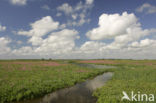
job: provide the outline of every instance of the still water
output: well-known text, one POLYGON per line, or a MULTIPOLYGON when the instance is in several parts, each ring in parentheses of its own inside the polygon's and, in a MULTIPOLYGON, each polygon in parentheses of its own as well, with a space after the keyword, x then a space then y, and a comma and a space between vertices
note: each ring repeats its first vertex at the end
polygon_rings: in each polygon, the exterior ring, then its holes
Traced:
POLYGON ((77 65, 81 67, 89 68, 100 69, 113 69, 118 67, 107 65, 101 65, 91 64, 87 64, 83 63, 85 64, 81 63, 73 63, 71 64, 77 65))
POLYGON ((109 73, 105 73, 94 78, 95 79, 84 81, 86 82, 79 83, 69 88, 62 89, 52 93, 44 96, 44 97, 36 99, 20 102, 17 103, 96 103, 96 98, 92 96, 93 91, 96 89, 101 87, 112 77, 113 73, 107 72, 109 73))

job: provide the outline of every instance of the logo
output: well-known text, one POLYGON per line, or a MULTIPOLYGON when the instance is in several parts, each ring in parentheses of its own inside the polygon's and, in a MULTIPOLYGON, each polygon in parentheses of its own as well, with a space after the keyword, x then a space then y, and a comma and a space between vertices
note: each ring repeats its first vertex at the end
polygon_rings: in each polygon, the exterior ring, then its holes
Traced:
POLYGON ((123 96, 121 100, 124 101, 122 100, 135 101, 144 101, 153 102, 154 100, 154 94, 141 94, 140 92, 136 93, 135 94, 133 90, 130 94, 129 96, 125 91, 121 92, 123 93, 123 96))

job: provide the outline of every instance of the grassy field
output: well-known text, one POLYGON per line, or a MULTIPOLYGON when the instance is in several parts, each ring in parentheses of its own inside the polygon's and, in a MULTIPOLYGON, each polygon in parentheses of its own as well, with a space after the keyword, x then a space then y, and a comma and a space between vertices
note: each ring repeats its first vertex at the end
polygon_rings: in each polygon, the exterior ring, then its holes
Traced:
MULTIPOLYGON (((147 98, 143 97, 144 101, 137 102, 135 101, 121 101, 121 99, 123 96, 122 91, 126 91, 129 97, 130 96, 132 91, 136 94, 138 95, 136 97, 139 101, 138 96, 139 98, 138 94, 153 94, 156 96, 156 61, 154 60, 140 60, 142 61, 134 60, 90 60, 88 61, 80 61, 78 62, 85 63, 103 64, 108 65, 113 65, 118 67, 119 68, 114 71, 114 75, 110 81, 104 86, 95 91, 93 95, 97 97, 98 99, 97 103, 150 103, 149 101, 147 102, 144 100, 147 98)), ((151 103, 156 103, 156 98, 155 96, 155 101, 151 103)))
MULTIPOLYGON (((27 60, 22 60, 18 61, 16 60, 14 61, 0 61, 0 102, 5 102, 16 101, 38 97, 46 94, 61 88, 64 88, 85 80, 88 78, 94 77, 99 74, 110 71, 114 73, 112 79, 106 83, 106 85, 96 90, 93 94, 97 99, 97 103, 149 103, 151 102, 147 102, 141 101, 142 102, 128 101, 121 101, 122 96, 123 96, 122 92, 125 91, 129 96, 132 90, 136 95, 139 91, 140 94, 153 94, 156 96, 156 61, 154 60, 69 60, 64 61, 60 60, 55 61, 27 60), (112 65, 118 67, 115 69, 92 69, 81 67, 67 63, 72 63, 74 62, 83 63, 87 63, 107 65, 112 65)), ((155 102, 151 103, 155 103, 156 101, 156 97, 155 98, 155 102)))
POLYGON ((56 90, 62 88, 74 85, 78 82, 84 81, 85 79, 93 77, 104 72, 106 72, 106 70, 94 69, 90 69, 84 68, 69 64, 63 64, 59 63, 62 61, 46 61, 32 60, 26 61, 28 60, 23 60, 19 61, 15 60, 16 61, 0 61, 0 102, 6 102, 17 101, 26 99, 30 99, 36 97, 38 97, 56 90))

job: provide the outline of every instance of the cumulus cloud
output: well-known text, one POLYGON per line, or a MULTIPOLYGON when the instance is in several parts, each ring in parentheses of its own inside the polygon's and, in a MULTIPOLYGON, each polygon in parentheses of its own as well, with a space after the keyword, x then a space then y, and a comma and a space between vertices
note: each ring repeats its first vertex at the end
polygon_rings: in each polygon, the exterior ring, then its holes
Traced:
POLYGON ((156 44, 156 40, 154 40, 146 38, 146 39, 139 41, 141 42, 136 41, 131 43, 130 46, 130 47, 139 48, 151 46, 152 44, 156 44))
POLYGON ((135 29, 128 32, 127 34, 121 35, 114 37, 114 41, 108 45, 107 46, 106 48, 111 49, 120 49, 127 48, 129 43, 134 42, 132 41, 136 41, 143 37, 150 35, 153 33, 156 33, 151 30, 149 30, 145 29, 147 30, 143 30, 140 28, 135 28, 135 29))
POLYGON ((2 26, 0 23, 0 31, 5 31, 6 30, 6 26, 2 26))
POLYGON ((106 45, 103 49, 119 49, 128 48, 128 44, 132 42, 136 41, 143 37, 150 35, 153 33, 156 33, 155 29, 147 29, 143 30, 141 27, 141 24, 139 23, 137 18, 133 13, 129 14, 126 12, 125 12, 121 14, 123 15, 115 14, 102 14, 99 18, 99 24, 98 22, 99 27, 95 28, 94 28, 86 33, 86 35, 89 39, 94 40, 98 40, 113 39, 113 42, 110 43, 106 45))
POLYGON ((49 33, 50 32, 54 31, 54 30, 58 29, 59 25, 59 22, 54 21, 51 16, 47 16, 45 17, 44 17, 39 20, 35 21, 35 22, 30 24, 31 28, 32 29, 28 31, 24 31, 22 30, 18 31, 18 34, 21 35, 29 36, 31 37, 29 41, 31 43, 34 45, 38 45, 40 44, 42 40, 42 36, 43 36, 49 33))
POLYGON ((154 35, 156 32, 156 28, 150 29, 142 29, 141 25, 138 21, 138 19, 133 13, 129 14, 125 12, 120 15, 121 14, 102 14, 99 18, 99 22, 98 24, 99 26, 87 32, 86 36, 87 35, 90 39, 89 41, 85 41, 82 45, 78 46, 76 44, 76 40, 80 38, 78 34, 78 31, 74 29, 68 29, 66 28, 66 24, 59 25, 57 22, 52 20, 52 18, 44 20, 46 17, 41 18, 43 19, 38 20, 30 25, 32 29, 28 31, 21 31, 17 32, 21 35, 24 35, 29 37, 28 42, 32 43, 32 46, 22 46, 22 47, 11 50, 8 48, 9 40, 5 38, 3 38, 0 42, 4 42, 4 44, 0 46, 0 47, 4 47, 9 49, 7 50, 15 57, 19 56, 23 58, 28 58, 26 57, 35 58, 42 58, 42 57, 46 58, 69 59, 91 59, 96 58, 94 59, 103 58, 111 58, 118 59, 116 58, 125 59, 155 59, 156 57, 156 41, 153 37, 151 40, 151 35, 154 35), (51 23, 57 24, 56 28, 48 26, 55 26, 51 23), (39 28, 42 32, 37 32, 38 30, 39 28), (48 27, 45 27, 47 23, 48 27), (44 27, 40 26, 44 24, 44 27), (106 41, 104 40, 108 41, 110 42, 104 42, 106 41), (49 22, 52 21, 54 22, 49 22))
POLYGON ((10 48, 8 45, 11 41, 10 39, 4 37, 0 37, 0 55, 3 55, 8 53, 8 51, 9 53, 11 49, 10 48))
POLYGON ((73 12, 73 10, 72 6, 71 6, 67 3, 62 4, 61 6, 57 7, 58 12, 59 11, 62 11, 66 14, 68 15, 73 12))
POLYGON ((80 50, 84 52, 85 53, 96 53, 101 51, 101 47, 102 48, 107 44, 100 42, 92 41, 88 41, 84 43, 80 48, 80 50))
POLYGON ((32 45, 36 46, 41 44, 43 39, 41 38, 43 37, 33 36, 28 40, 28 43, 32 43, 32 45))
POLYGON ((69 16, 67 17, 71 19, 67 20, 67 26, 81 26, 86 23, 89 23, 90 21, 91 20, 87 18, 88 13, 89 11, 93 6, 93 4, 94 0, 86 0, 85 3, 81 2, 81 1, 74 6, 69 5, 71 4, 65 3, 57 7, 58 13, 57 12, 56 16, 60 16, 63 15, 59 13, 61 12, 63 13, 67 16, 69 16))
POLYGON ((125 34, 134 27, 137 27, 141 24, 137 23, 137 19, 134 14, 127 14, 127 12, 123 12, 125 13, 122 13, 122 15, 116 14, 103 14, 99 17, 99 21, 98 25, 99 25, 98 27, 91 30, 86 34, 88 38, 90 38, 92 40, 101 40, 105 39, 112 38, 118 35, 122 35, 125 34))
POLYGON ((156 13, 156 6, 152 5, 148 3, 144 3, 144 4, 137 8, 136 11, 139 12, 146 12, 146 14, 149 14, 156 13))
POLYGON ((105 58, 111 59, 109 58, 115 59, 119 59, 117 58, 124 59, 128 59, 126 58, 131 59, 154 59, 156 58, 155 54, 156 56, 156 40, 146 39, 144 39, 139 41, 133 42, 130 44, 125 47, 127 48, 108 48, 107 46, 111 45, 109 44, 107 44, 102 42, 92 41, 88 41, 83 44, 79 50, 79 52, 75 52, 73 53, 76 59, 77 58, 81 58, 82 60, 82 58, 91 59, 93 58, 98 59, 96 58, 101 59, 105 58))
POLYGON ((71 52, 75 49, 75 40, 78 39, 79 39, 78 32, 76 30, 64 29, 63 30, 56 32, 52 32, 47 38, 40 40, 36 40, 41 42, 40 45, 36 46, 37 47, 33 46, 32 47, 30 46, 24 46, 18 49, 14 49, 11 53, 17 56, 17 54, 23 56, 28 56, 32 55, 33 56, 38 55, 38 57, 41 57, 46 56, 50 57, 54 56, 55 57, 60 55, 64 56, 65 54, 69 54, 71 52))
POLYGON ((10 3, 14 5, 26 5, 27 4, 27 0, 10 0, 10 3))
POLYGON ((86 4, 93 4, 94 0, 86 0, 86 4))
POLYGON ((18 49, 14 49, 12 53, 12 54, 16 55, 17 54, 24 56, 22 55, 39 55, 43 56, 47 55, 54 56, 66 53, 71 52, 75 49, 75 40, 80 38, 78 35, 78 31, 69 29, 64 29, 66 28, 66 24, 63 24, 59 25, 59 23, 55 21, 53 21, 52 17, 48 16, 46 16, 39 20, 35 21, 35 22, 30 24, 31 28, 32 29, 28 31, 24 31, 22 30, 18 31, 18 35, 22 35, 30 37, 27 42, 32 44, 32 46, 25 46, 18 49), (43 38, 42 37, 46 35, 48 36, 43 38), (57 30, 57 32, 55 31, 53 30, 57 30))
POLYGON ((12 52, 12 54, 17 55, 17 54, 21 56, 30 56, 34 55, 34 52, 32 47, 28 46, 24 46, 18 49, 14 49, 12 52))
POLYGON ((44 17, 39 20, 35 21, 35 22, 30 24, 30 25, 32 29, 28 31, 24 31, 22 30, 18 31, 18 34, 21 35, 32 36, 36 36, 40 37, 43 36, 49 32, 57 29, 59 25, 59 22, 55 22, 52 18, 51 16, 47 16, 45 17, 44 17))
POLYGON ((66 28, 66 24, 61 24, 59 27, 59 29, 62 29, 66 28))
POLYGON ((150 55, 150 53, 153 55, 155 55, 156 47, 156 40, 152 40, 145 37, 147 37, 155 33, 156 33, 156 29, 143 29, 142 30, 141 25, 138 21, 138 19, 133 13, 129 14, 126 12, 125 12, 121 14, 123 15, 117 14, 102 14, 99 18, 99 24, 98 22, 99 27, 95 28, 94 28, 86 33, 86 35, 89 39, 94 41, 86 41, 80 48, 79 51, 79 56, 86 56, 87 58, 91 58, 88 56, 94 55, 94 57, 99 58, 103 57, 108 58, 137 58, 141 59, 146 58, 155 58, 155 57, 150 55), (109 40, 110 39, 113 41, 109 43, 105 43, 100 40, 109 40), (139 39, 144 38, 146 39, 141 40, 139 39), (145 54, 149 56, 144 56, 145 54), (95 41, 95 40, 98 40, 100 41, 95 41))
POLYGON ((79 33, 75 30, 63 29, 65 30, 62 30, 58 32, 54 32, 50 34, 47 38, 43 40, 42 44, 37 48, 36 48, 35 52, 38 52, 42 54, 51 54, 49 53, 56 54, 67 53, 73 50, 75 46, 75 39, 77 39, 80 37, 77 34, 79 33))

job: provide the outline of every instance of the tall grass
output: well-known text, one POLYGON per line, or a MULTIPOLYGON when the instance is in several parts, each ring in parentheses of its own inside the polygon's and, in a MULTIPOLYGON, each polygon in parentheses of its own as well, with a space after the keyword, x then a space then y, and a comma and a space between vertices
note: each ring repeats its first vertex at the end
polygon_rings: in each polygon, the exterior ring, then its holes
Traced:
MULTIPOLYGON (((118 65, 118 68, 120 69, 115 70, 115 72, 113 78, 104 86, 95 91, 93 95, 97 97, 98 99, 97 103, 150 103, 145 101, 140 102, 132 101, 121 101, 121 99, 123 96, 122 91, 126 91, 129 95, 133 90, 136 94, 139 92, 143 94, 153 94, 156 96, 156 67, 155 62, 156 61, 150 62, 154 64, 150 65, 146 65, 144 64, 149 62, 148 61, 146 62, 145 60, 140 62, 141 61, 134 61, 130 60, 126 61, 127 60, 123 61, 118 65), (135 63, 133 62, 139 62, 139 65, 135 63), (123 64, 122 64, 123 62, 125 63, 123 64)), ((155 98, 155 102, 151 102, 154 103, 156 102, 156 97, 155 98)), ((120 61, 121 60, 117 61, 120 62, 120 61)))

